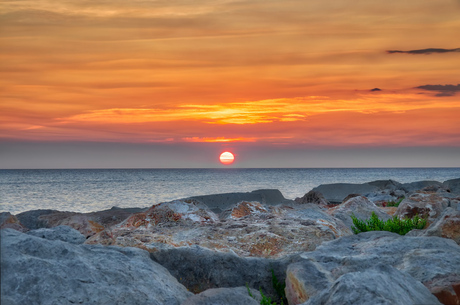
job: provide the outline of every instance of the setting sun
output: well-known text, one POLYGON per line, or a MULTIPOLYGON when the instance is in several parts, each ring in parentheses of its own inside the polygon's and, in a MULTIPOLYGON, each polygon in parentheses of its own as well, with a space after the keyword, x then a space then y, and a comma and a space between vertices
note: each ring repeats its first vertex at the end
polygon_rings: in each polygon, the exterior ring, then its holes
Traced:
POLYGON ((229 165, 233 163, 235 158, 234 159, 234 155, 230 152, 224 152, 220 155, 219 159, 221 163, 225 165, 229 165))

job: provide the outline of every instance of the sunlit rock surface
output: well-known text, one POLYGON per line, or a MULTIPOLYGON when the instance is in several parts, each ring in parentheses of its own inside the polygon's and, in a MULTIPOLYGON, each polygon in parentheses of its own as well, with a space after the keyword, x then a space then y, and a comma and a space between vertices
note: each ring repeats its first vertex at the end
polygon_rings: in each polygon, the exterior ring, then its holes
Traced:
POLYGON ((294 253, 313 250, 324 241, 351 234, 350 230, 339 220, 333 218, 324 211, 313 205, 295 205, 265 206, 258 202, 240 202, 232 209, 223 212, 224 217, 220 218, 205 205, 196 200, 187 199, 163 203, 153 206, 145 212, 134 214, 121 223, 98 233, 87 240, 87 244, 96 244, 130 246, 137 246, 152 252, 164 248, 197 245, 210 249, 227 252, 232 251, 241 256, 274 257, 279 257, 294 253))

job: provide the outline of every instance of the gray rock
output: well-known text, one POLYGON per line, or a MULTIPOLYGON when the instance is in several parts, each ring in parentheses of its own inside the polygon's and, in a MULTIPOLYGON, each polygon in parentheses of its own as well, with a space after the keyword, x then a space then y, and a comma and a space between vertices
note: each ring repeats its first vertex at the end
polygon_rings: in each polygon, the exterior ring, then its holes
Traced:
POLYGON ((83 244, 86 240, 85 236, 78 231, 68 226, 59 226, 52 228, 42 228, 34 230, 27 232, 27 234, 46 239, 51 240, 59 240, 75 244, 83 244))
POLYGON ((444 304, 459 302, 460 298, 456 293, 460 287, 460 247, 453 240, 437 237, 403 236, 393 233, 381 231, 374 231, 343 237, 339 239, 324 243, 312 252, 306 252, 300 257, 319 263, 322 268, 330 272, 335 280, 346 273, 355 272, 362 272, 381 264, 389 265, 407 273, 423 284, 444 304))
POLYGON ((295 201, 296 202, 300 204, 313 203, 319 205, 325 205, 329 204, 329 203, 320 192, 314 191, 313 190, 306 193, 303 197, 299 198, 296 198, 295 201))
POLYGON ((454 240, 458 244, 460 245, 460 211, 450 208, 446 208, 440 217, 425 230, 421 232, 420 236, 437 236, 454 240))
POLYGON ((437 181, 429 180, 425 180, 427 181, 420 181, 402 184, 400 188, 405 191, 405 192, 410 193, 421 190, 428 187, 442 187, 442 183, 437 181))
POLYGON ((378 180, 370 182, 366 183, 377 187, 381 190, 387 190, 394 191, 401 188, 402 184, 396 181, 392 180, 378 180))
POLYGON ((331 203, 336 204, 340 203, 350 194, 356 194, 365 195, 369 193, 373 193, 379 190, 378 186, 367 184, 368 183, 361 184, 339 183, 334 184, 327 184, 321 185, 313 189, 313 191, 319 192, 324 195, 325 199, 331 203))
POLYGON ((430 223, 431 222, 435 221, 450 204, 450 200, 443 197, 439 194, 431 192, 416 192, 407 197, 401 202, 396 211, 395 214, 403 218, 411 218, 418 214, 421 217, 427 217, 430 223))
POLYGON ((221 288, 209 289, 203 292, 193 296, 189 298, 184 302, 180 305, 259 305, 261 299, 260 292, 254 289, 250 289, 251 293, 253 297, 250 296, 248 291, 246 287, 238 287, 234 288, 221 288))
POLYGON ((213 212, 218 214, 232 207, 238 203, 242 201, 256 201, 268 205, 276 205, 287 201, 279 190, 273 189, 265 189, 244 193, 228 193, 208 195, 200 196, 196 196, 188 198, 197 200, 207 205, 213 212))
POLYGON ((8 228, 16 230, 21 232, 25 232, 29 230, 20 223, 16 216, 12 215, 10 212, 4 212, 0 213, 0 229, 4 229, 8 228))
POLYGON ((383 265, 379 265, 375 267, 364 271, 351 272, 339 277, 331 287, 320 294, 314 296, 303 305, 333 305, 337 304, 350 305, 360 304, 365 305, 385 304, 392 305, 409 305, 428 304, 432 305, 441 304, 437 299, 426 287, 406 273, 398 270, 390 266, 383 265))
POLYGON ((41 209, 39 210, 33 210, 24 212, 16 215, 16 216, 22 224, 26 227, 31 230, 33 230, 41 228, 45 228, 49 227, 46 221, 44 220, 39 219, 40 216, 45 215, 53 214, 59 212, 56 210, 45 209, 41 209))
POLYGON ((390 218, 390 216, 372 202, 367 199, 368 198, 361 196, 357 196, 359 197, 354 197, 343 203, 329 210, 329 213, 334 217, 342 220, 345 225, 350 229, 353 225, 351 215, 355 215, 359 219, 365 220, 370 218, 373 211, 381 220, 386 220, 390 218))
POLYGON ((460 178, 456 179, 454 179, 448 180, 443 183, 443 186, 448 189, 451 193, 458 195, 460 195, 460 178))
POLYGON ((74 303, 89 304, 165 304, 178 305, 184 301, 191 295, 165 268, 151 260, 147 251, 136 248, 125 248, 70 244, 59 240, 49 240, 22 233, 9 229, 3 229, 1 233, 1 304, 30 304, 53 305, 74 303))
POLYGON ((299 256, 292 256, 279 259, 271 259, 252 257, 242 258, 233 253, 218 252, 196 246, 190 247, 183 247, 172 249, 167 249, 151 253, 152 259, 164 266, 185 286, 194 293, 199 293, 209 289, 223 287, 240 287, 248 284, 250 288, 261 289, 270 297, 276 297, 272 282, 272 268, 279 281, 285 281, 285 272, 289 264, 299 260, 299 256))
POLYGON ((286 274, 286 288, 285 290, 287 299, 289 304, 299 304, 305 302, 310 298, 327 289, 331 286, 333 279, 330 273, 322 268, 320 265, 311 260, 306 259, 299 262, 290 264, 288 267, 286 274))

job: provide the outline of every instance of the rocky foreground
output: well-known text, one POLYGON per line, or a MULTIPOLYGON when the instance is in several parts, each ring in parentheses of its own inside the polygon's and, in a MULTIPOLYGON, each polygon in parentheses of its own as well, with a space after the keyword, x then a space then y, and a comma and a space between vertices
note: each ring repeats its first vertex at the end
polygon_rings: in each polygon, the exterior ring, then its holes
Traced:
POLYGON ((85 214, 52 210, 34 210, 15 215, 0 213, 1 241, 1 304, 249 304, 260 304, 261 296, 259 289, 268 297, 277 298, 271 272, 284 284, 288 304, 460 304, 460 178, 444 182, 426 181, 402 184, 392 180, 355 184, 337 184, 321 185, 299 198, 288 200, 277 190, 260 190, 251 192, 200 196, 156 204, 149 208, 113 209, 85 214), (365 220, 373 213, 385 220, 395 215, 402 218, 418 215, 429 220, 424 230, 413 230, 406 235, 377 231, 353 235, 351 215, 365 220), (252 289, 250 297, 246 285, 252 289), (398 207, 390 206, 401 201, 398 207))

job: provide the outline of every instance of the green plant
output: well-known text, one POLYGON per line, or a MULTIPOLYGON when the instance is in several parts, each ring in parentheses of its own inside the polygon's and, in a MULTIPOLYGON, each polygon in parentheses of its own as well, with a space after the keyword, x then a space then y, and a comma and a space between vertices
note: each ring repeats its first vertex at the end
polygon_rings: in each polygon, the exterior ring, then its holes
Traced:
POLYGON ((350 229, 356 234, 363 232, 372 231, 387 231, 397 233, 401 235, 405 235, 406 234, 413 229, 422 229, 426 226, 427 222, 426 218, 420 218, 417 214, 412 218, 399 219, 396 215, 386 221, 379 219, 375 212, 372 212, 371 216, 368 220, 362 221, 364 220, 358 219, 353 213, 351 216, 354 226, 350 229))
MULTIPOLYGON (((280 305, 284 305, 285 295, 284 291, 284 287, 283 286, 283 291, 281 296, 280 293, 277 289, 281 289, 280 288, 282 285, 277 279, 275 275, 274 276, 274 272, 272 269, 272 282, 274 286, 275 289, 280 297, 280 305)), ((272 301, 270 297, 265 296, 261 288, 260 287, 259 291, 262 298, 260 302, 260 305, 277 305, 279 304, 274 301, 272 301)), ((255 298, 251 292, 249 285, 246 282, 246 286, 248 291, 249 296, 250 296, 255 299, 255 298)))
POLYGON ((272 277, 272 283, 273 287, 277 294, 280 300, 281 304, 282 305, 283 305, 285 301, 287 302, 285 291, 286 284, 284 282, 280 282, 277 278, 275 274, 273 269, 271 269, 272 277))
POLYGON ((400 203, 404 200, 405 197, 403 197, 401 198, 396 201, 388 201, 385 205, 385 206, 390 207, 398 207, 400 203))

